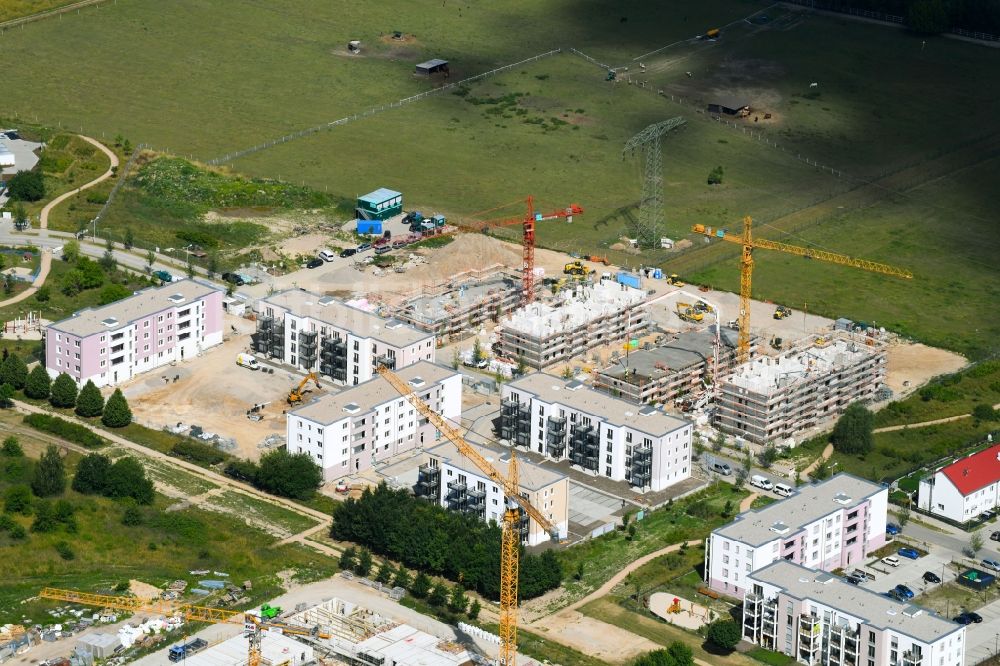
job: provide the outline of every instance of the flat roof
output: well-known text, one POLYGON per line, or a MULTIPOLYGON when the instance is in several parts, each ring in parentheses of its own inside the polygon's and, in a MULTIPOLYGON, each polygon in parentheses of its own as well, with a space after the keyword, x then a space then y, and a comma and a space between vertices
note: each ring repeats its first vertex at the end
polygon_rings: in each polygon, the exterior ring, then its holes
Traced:
POLYGON ((503 291, 521 290, 521 279, 508 275, 495 275, 480 280, 472 279, 462 282, 440 295, 421 295, 410 300, 406 305, 404 311, 410 316, 428 321, 437 321, 452 317, 455 309, 462 310, 482 302, 486 297, 491 296, 498 290, 503 291))
POLYGON ((545 339, 567 331, 571 331, 591 322, 596 321, 637 306, 645 301, 647 295, 645 291, 613 282, 603 281, 591 286, 564 289, 559 295, 557 305, 539 302, 532 303, 515 311, 503 323, 504 332, 511 331, 540 339, 545 339))
POLYGON ((387 663, 411 666, 460 666, 472 662, 472 657, 466 649, 451 641, 447 641, 416 629, 406 624, 402 624, 374 635, 356 645, 357 651, 377 654, 386 658, 387 663))
MULTIPOLYGON (((643 349, 630 352, 627 357, 628 368, 643 377, 656 378, 704 363, 714 355, 715 334, 711 331, 694 331, 677 334, 676 338, 662 345, 647 350, 643 349)), ((599 372, 604 375, 620 378, 625 375, 625 358, 620 361, 609 365, 599 372)), ((723 348, 736 348, 737 331, 725 328, 720 331, 720 342, 723 348)))
POLYGON ((880 347, 872 347, 844 338, 819 337, 807 346, 793 349, 776 357, 759 356, 737 367, 725 381, 726 385, 744 389, 760 394, 768 395, 798 384, 814 381, 818 378, 827 376, 841 368, 850 367, 883 351, 880 347))
MULTIPOLYGON (((518 460, 518 479, 520 487, 535 491, 543 489, 563 479, 565 475, 555 471, 535 465, 521 456, 518 460)), ((428 454, 440 458, 452 466, 472 474, 485 478, 486 476, 475 464, 459 451, 452 442, 446 440, 441 444, 427 451, 428 454)), ((509 450, 500 450, 466 441, 499 471, 506 478, 511 454, 509 450)))
POLYGON ((423 341, 434 336, 395 319, 384 319, 372 313, 351 306, 331 296, 323 296, 300 289, 289 289, 261 299, 260 303, 267 303, 284 308, 296 316, 307 317, 350 331, 353 335, 364 338, 371 338, 401 348, 423 341))
POLYGON ((440 59, 438 58, 434 58, 416 65, 417 68, 428 69, 448 64, 447 60, 440 59))
POLYGON ((558 403, 581 412, 600 418, 613 425, 626 427, 658 437, 683 427, 691 425, 689 421, 667 414, 650 406, 638 406, 632 403, 598 391, 579 382, 571 381, 542 372, 534 372, 506 384, 512 389, 527 392, 549 403, 558 403))
POLYGON ((400 192, 395 191, 385 188, 379 188, 379 189, 358 197, 358 201, 362 201, 367 203, 376 204, 382 203, 393 198, 403 196, 400 192))
POLYGON ((730 523, 714 530, 714 534, 755 547, 780 539, 790 538, 804 527, 837 510, 853 508, 881 491, 886 490, 883 486, 846 473, 840 473, 820 483, 799 486, 791 496, 758 509, 754 509, 741 513, 730 523))
POLYGON ((82 337, 122 328, 137 320, 155 313, 186 304, 215 292, 222 292, 223 290, 199 279, 184 279, 177 282, 168 283, 158 287, 151 287, 137 292, 132 296, 104 306, 80 310, 68 318, 49 324, 48 328, 82 337))
POLYGON ((859 619, 874 628, 882 630, 891 630, 925 643, 932 643, 957 631, 964 631, 965 627, 942 617, 933 611, 909 602, 900 602, 868 589, 853 585, 830 573, 813 570, 780 558, 775 562, 747 576, 748 582, 754 580, 780 587, 787 595, 797 599, 815 601, 859 619))
MULTIPOLYGON (((363 414, 378 406, 402 397, 388 381, 379 374, 364 382, 347 388, 339 392, 322 396, 313 402, 293 410, 288 413, 325 425, 328 425, 357 414, 363 414)), ((408 383, 419 379, 424 381, 419 385, 411 385, 417 393, 446 379, 460 374, 453 369, 423 360, 395 371, 395 374, 408 383)))
MULTIPOLYGON (((183 661, 184 666, 233 666, 237 664, 245 664, 247 660, 248 640, 240 634, 192 655, 186 655, 183 661)), ((294 653, 312 652, 312 647, 279 632, 264 630, 261 635, 261 655, 267 663, 276 664, 288 662, 294 653)), ((179 640, 171 645, 179 644, 184 641, 179 640)))

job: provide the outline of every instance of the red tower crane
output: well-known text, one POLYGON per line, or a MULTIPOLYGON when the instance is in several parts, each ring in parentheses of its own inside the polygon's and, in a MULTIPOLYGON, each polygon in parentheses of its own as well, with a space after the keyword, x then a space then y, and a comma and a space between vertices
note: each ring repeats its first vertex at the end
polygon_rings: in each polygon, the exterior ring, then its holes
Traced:
POLYGON ((460 224, 465 229, 480 230, 492 226, 504 226, 521 223, 523 228, 522 292, 521 305, 531 303, 534 299, 534 268, 535 226, 536 222, 560 218, 565 218, 571 222, 574 215, 578 215, 584 212, 583 208, 576 204, 571 204, 565 208, 546 213, 535 212, 533 196, 528 196, 526 201, 527 205, 526 213, 521 217, 460 224))

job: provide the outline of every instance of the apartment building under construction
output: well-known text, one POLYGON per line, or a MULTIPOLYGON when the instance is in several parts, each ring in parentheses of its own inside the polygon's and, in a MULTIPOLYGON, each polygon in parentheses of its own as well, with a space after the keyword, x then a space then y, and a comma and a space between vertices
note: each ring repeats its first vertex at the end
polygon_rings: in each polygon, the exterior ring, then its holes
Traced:
POLYGON ((872 338, 853 339, 848 335, 836 333, 832 335, 812 336, 778 357, 760 356, 740 366, 723 382, 714 418, 719 429, 756 443, 782 442, 841 413, 853 402, 872 400, 882 385, 886 371, 886 353, 884 347, 872 338))
POLYGON ((501 343, 503 354, 509 358, 520 359, 530 368, 541 369, 581 354, 594 347, 621 340, 626 340, 642 334, 648 326, 649 317, 645 309, 638 307, 646 300, 646 291, 603 279, 596 284, 575 286, 561 291, 555 304, 535 302, 516 311, 502 321, 501 343))

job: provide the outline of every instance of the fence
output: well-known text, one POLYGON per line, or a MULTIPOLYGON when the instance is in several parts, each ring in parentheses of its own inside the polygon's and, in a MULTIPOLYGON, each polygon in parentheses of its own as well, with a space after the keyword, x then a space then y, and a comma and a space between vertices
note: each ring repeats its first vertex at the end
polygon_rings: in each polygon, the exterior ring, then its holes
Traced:
POLYGON ((117 0, 82 0, 68 5, 14 19, 0 23, 0 34, 11 28, 19 26, 23 27, 25 24, 46 18, 50 18, 64 14, 76 10, 79 14, 79 10, 91 6, 97 8, 102 4, 106 4, 110 3, 117 4, 117 0))
MULTIPOLYGON (((890 24, 905 25, 905 17, 847 6, 834 2, 826 2, 822 0, 783 0, 787 3, 819 10, 850 15, 890 24)), ((1000 36, 982 32, 972 31, 957 27, 949 27, 945 33, 988 42, 1000 42, 1000 36)))
POLYGON ((132 154, 118 175, 118 179, 109 194, 104 204, 93 220, 93 234, 96 238, 97 232, 97 223, 103 218, 125 180, 140 152, 149 147, 144 144, 141 144, 133 150, 132 154))
POLYGON ((364 111, 330 122, 304 129, 294 133, 288 134, 268 142, 222 156, 208 161, 209 165, 217 165, 229 162, 283 143, 328 129, 347 124, 391 109, 400 107, 443 92, 454 89, 459 87, 559 53, 562 51, 557 48, 520 61, 502 66, 489 71, 410 96, 390 103, 372 107, 364 111))

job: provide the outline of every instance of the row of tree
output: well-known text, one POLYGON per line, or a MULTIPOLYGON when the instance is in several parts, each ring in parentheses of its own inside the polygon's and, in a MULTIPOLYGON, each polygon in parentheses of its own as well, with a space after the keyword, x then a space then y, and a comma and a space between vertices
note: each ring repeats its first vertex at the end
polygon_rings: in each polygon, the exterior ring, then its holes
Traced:
POLYGON ((135 458, 127 456, 120 458, 113 463, 109 457, 98 453, 93 453, 83 458, 78 465, 72 484, 73 490, 85 494, 98 494, 115 499, 130 498, 143 505, 152 504, 155 495, 153 482, 146 476, 145 470, 135 458))
POLYGON ((822 8, 831 8, 843 10, 854 9, 869 10, 885 14, 904 17, 909 27, 916 31, 931 34, 936 34, 955 28, 1000 35, 1000 4, 994 0, 825 0, 816 4, 822 8))
MULTIPOLYGON (((472 515, 449 511, 439 505, 415 497, 405 490, 394 490, 381 483, 375 490, 366 489, 360 499, 349 499, 335 507, 331 532, 332 538, 361 544, 378 554, 401 562, 406 566, 457 581, 491 599, 499 599, 499 583, 501 528, 495 523, 487 523, 472 515)), ((538 556, 522 554, 519 573, 519 594, 521 598, 533 598, 561 585, 562 571, 554 552, 547 551, 538 556)))
POLYGON ((257 464, 247 460, 235 460, 229 463, 224 470, 227 475, 238 480, 248 482, 260 489, 272 494, 302 500, 310 500, 322 482, 322 472, 307 453, 293 454, 282 448, 264 454, 257 464))

